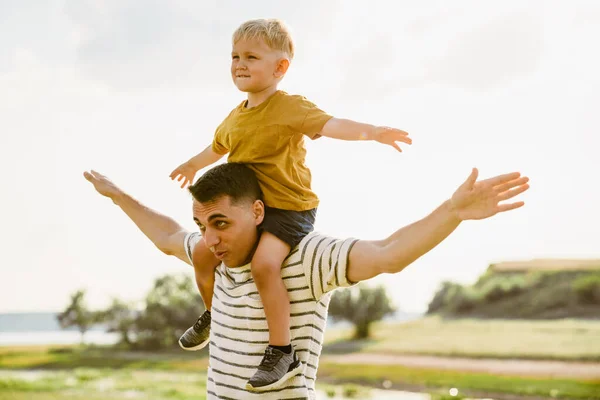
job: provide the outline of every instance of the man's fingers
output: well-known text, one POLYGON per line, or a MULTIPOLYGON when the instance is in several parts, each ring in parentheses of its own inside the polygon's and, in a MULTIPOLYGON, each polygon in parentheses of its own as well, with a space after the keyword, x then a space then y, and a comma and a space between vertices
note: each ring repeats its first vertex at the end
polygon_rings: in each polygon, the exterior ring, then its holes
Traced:
POLYGON ((89 172, 85 171, 84 170, 83 176, 84 174, 85 179, 91 182, 93 178, 93 177, 89 172))
POLYGON ((522 185, 528 182, 530 178, 526 177, 523 177, 516 179, 500 185, 495 187, 494 190, 498 193, 502 193, 514 187, 522 185))
POLYGON ((469 176, 463 184, 466 188, 470 190, 473 189, 475 183, 476 183, 478 175, 478 170, 477 168, 473 168, 470 175, 469 176))
POLYGON ((519 194, 524 192, 529 189, 529 185, 528 184, 524 184, 519 186, 518 186, 510 190, 505 191, 501 193, 497 196, 498 200, 501 201, 507 200, 516 196, 519 194))
POLYGON ((490 178, 487 179, 480 182, 487 186, 491 186, 493 187, 509 182, 518 178, 521 176, 520 172, 514 172, 506 174, 505 174, 490 178))
POLYGON ((498 212, 503 212, 515 209, 522 207, 525 203, 522 201, 518 202, 506 204, 503 204, 498 206, 497 209, 498 212))
POLYGON ((393 143, 392 141, 391 146, 394 147, 397 151, 402 152, 401 148, 394 142, 393 143))

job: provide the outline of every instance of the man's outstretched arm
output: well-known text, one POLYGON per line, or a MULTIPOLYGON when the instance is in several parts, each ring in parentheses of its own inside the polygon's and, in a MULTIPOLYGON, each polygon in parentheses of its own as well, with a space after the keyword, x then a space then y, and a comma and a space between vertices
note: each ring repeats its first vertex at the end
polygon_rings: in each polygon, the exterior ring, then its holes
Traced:
POLYGON ((89 172, 84 172, 84 177, 93 184, 98 193, 109 198, 118 206, 122 209, 125 213, 137 226, 154 244, 157 248, 166 254, 175 256, 189 264, 189 260, 185 252, 184 245, 184 238, 188 231, 171 218, 147 207, 129 195, 119 188, 108 178, 93 170, 89 172))
POLYGON ((376 241, 358 241, 350 251, 347 278, 352 282, 357 282, 371 278, 383 273, 397 273, 428 252, 440 243, 454 231, 462 221, 488 218, 496 214, 518 208, 525 204, 521 202, 498 204, 516 196, 529 188, 527 177, 521 177, 519 173, 514 173, 502 175, 482 181, 477 181, 478 170, 473 169, 472 173, 462 185, 456 190, 451 199, 446 201, 429 215, 422 219, 400 229, 384 240, 376 241))

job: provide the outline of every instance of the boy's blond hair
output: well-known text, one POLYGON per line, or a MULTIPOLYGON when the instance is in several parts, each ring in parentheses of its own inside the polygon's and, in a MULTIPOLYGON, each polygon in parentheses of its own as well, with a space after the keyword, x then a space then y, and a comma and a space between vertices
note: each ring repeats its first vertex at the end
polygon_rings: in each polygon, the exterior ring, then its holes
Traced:
POLYGON ((294 45, 289 28, 280 19, 255 19, 244 22, 234 33, 232 40, 234 44, 241 39, 249 40, 256 39, 263 40, 271 49, 285 53, 291 60, 294 55, 294 45))

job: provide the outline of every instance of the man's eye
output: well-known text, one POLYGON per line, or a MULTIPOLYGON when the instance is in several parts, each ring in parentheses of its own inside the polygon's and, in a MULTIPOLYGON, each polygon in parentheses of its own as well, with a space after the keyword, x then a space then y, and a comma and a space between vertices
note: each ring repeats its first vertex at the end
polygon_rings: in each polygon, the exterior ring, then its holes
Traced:
POLYGON ((252 56, 247 57, 250 59, 256 59, 256 57, 251 55, 252 56))
POLYGON ((225 225, 226 227, 226 222, 222 221, 220 221, 216 223, 216 226, 220 228, 224 227, 225 225))
POLYGON ((239 59, 239 56, 232 56, 232 59, 239 59))

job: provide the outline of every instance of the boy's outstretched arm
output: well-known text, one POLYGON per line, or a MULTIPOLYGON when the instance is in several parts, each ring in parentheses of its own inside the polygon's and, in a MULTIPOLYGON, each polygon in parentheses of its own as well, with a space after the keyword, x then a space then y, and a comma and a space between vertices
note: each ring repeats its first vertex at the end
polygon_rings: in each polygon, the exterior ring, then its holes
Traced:
POLYGON ((192 184, 195 174, 200 170, 220 160, 225 155, 217 153, 213 150, 212 145, 208 145, 203 151, 179 166, 169 175, 172 180, 177 179, 178 182, 183 179, 181 186, 183 188, 188 184, 192 184))
POLYGON ((145 236, 149 238, 157 248, 166 254, 175 256, 185 262, 190 264, 189 260, 185 252, 184 243, 184 239, 187 233, 186 229, 169 217, 147 207, 129 195, 114 184, 111 180, 99 173, 93 170, 84 172, 84 177, 92 184, 99 194, 109 198, 124 211, 127 216, 132 220, 145 236))
POLYGON ((361 123, 346 119, 331 118, 324 126, 319 135, 336 139, 352 141, 355 140, 373 140, 393 147, 400 152, 402 151, 396 142, 402 142, 408 144, 412 144, 412 139, 409 137, 407 132, 397 129, 384 126, 376 126, 369 124, 361 123))

